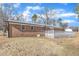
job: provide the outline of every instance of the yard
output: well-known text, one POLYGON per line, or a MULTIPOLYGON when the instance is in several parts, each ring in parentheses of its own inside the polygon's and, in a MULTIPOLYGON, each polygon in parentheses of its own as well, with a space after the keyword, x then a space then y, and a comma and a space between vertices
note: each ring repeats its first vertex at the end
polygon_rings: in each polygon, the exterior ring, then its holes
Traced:
POLYGON ((49 39, 42 37, 38 38, 40 37, 22 37, 10 38, 5 37, 7 36, 2 36, 0 33, 0 55, 3 56, 7 56, 5 55, 10 56, 31 56, 29 55, 36 56, 60 56, 62 55, 71 56, 69 55, 73 56, 71 55, 79 56, 79 33, 76 33, 76 37, 72 38, 63 38, 53 39, 49 39))

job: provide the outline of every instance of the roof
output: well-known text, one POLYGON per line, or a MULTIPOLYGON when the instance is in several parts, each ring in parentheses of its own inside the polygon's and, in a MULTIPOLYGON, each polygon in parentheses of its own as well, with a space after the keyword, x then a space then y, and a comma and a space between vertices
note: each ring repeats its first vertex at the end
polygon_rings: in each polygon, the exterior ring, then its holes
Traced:
POLYGON ((23 22, 12 20, 8 20, 4 22, 9 22, 9 24, 14 24, 25 25, 36 26, 43 26, 54 27, 52 25, 48 25, 35 23, 28 23, 30 22, 26 23, 28 22, 23 22))
POLYGON ((46 26, 52 28, 61 28, 61 27, 50 25, 41 24, 35 23, 28 23, 30 22, 26 23, 28 22, 23 22, 12 20, 8 20, 4 22, 9 22, 9 24, 13 24, 26 25, 35 26, 39 26, 43 27, 46 26))

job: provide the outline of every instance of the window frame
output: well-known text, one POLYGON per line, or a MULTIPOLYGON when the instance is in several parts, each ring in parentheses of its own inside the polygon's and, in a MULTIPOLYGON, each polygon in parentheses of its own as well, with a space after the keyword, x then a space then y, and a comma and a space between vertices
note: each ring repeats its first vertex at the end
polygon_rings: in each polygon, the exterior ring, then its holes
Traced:
POLYGON ((20 25, 20 31, 25 32, 25 26, 24 25, 20 25))
POLYGON ((31 26, 31 31, 34 32, 35 30, 35 26, 31 26))

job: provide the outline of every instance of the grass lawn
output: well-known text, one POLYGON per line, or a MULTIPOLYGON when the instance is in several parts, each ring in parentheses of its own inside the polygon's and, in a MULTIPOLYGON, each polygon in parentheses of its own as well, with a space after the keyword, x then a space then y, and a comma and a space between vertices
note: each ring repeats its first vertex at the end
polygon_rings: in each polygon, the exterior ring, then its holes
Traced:
POLYGON ((23 37, 9 38, 2 36, 0 36, 0 55, 4 56, 2 55, 12 56, 10 55, 15 56, 31 56, 29 55, 36 56, 55 56, 53 55, 57 56, 66 55, 72 55, 70 56, 75 55, 79 55, 79 36, 78 38, 79 34, 78 32, 76 35, 76 37, 72 38, 60 38, 56 39, 58 38, 54 39, 49 39, 41 37, 37 38, 39 37, 23 37))

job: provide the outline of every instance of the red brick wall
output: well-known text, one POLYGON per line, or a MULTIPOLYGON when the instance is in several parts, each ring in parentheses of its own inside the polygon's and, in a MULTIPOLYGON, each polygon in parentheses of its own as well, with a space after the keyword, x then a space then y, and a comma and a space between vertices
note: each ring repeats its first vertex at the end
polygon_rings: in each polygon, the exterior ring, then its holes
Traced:
MULTIPOLYGON (((8 32, 10 37, 32 37, 32 36, 37 36, 37 34, 40 34, 41 36, 44 36, 44 32, 45 30, 51 30, 51 29, 48 28, 48 27, 46 27, 44 28, 44 27, 40 27, 40 26, 34 26, 34 31, 33 32, 30 25, 23 25, 24 26, 24 29, 23 29, 24 31, 21 31, 21 25, 18 24, 9 24, 9 32, 8 32)), ((65 30, 61 28, 54 28, 54 30, 65 30)), ((52 30, 53 30, 53 29, 52 30)))
POLYGON ((40 34, 42 37, 44 35, 42 31, 41 33, 42 27, 35 27, 35 30, 33 31, 31 30, 31 26, 27 25, 24 25, 25 28, 24 31, 19 30, 21 29, 20 25, 12 24, 13 25, 9 24, 10 26, 10 28, 8 29, 12 30, 8 32, 11 34, 11 37, 26 37, 37 36, 37 34, 40 34))

